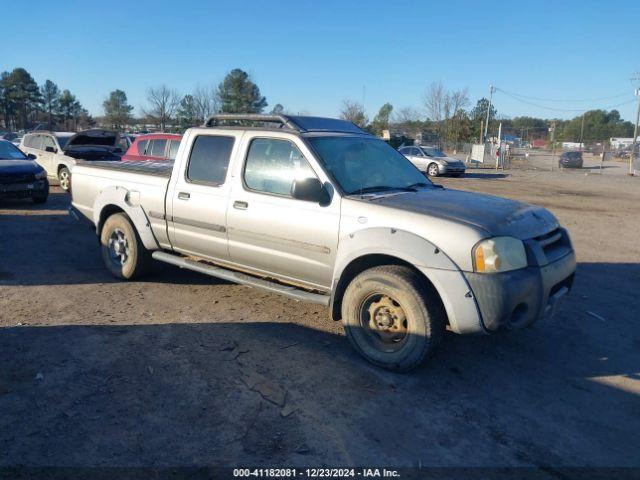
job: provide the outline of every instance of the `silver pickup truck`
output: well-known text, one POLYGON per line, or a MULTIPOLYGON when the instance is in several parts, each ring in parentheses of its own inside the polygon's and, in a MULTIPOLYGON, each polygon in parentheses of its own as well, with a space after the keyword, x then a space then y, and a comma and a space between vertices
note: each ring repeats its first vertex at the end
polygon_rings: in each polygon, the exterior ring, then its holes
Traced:
POLYGON ((542 208, 492 196, 442 188, 433 184, 396 149, 343 120, 313 117, 248 115, 215 115, 203 127, 186 130, 174 163, 80 162, 73 168, 72 215, 89 220, 99 238, 106 267, 117 277, 130 280, 146 273, 153 259, 220 278, 327 306, 333 319, 342 320, 348 339, 366 359, 384 368, 406 371, 416 367, 432 352, 447 329, 458 334, 489 333, 505 328, 521 328, 552 312, 557 301, 571 289, 577 261, 568 235, 551 213, 542 208))

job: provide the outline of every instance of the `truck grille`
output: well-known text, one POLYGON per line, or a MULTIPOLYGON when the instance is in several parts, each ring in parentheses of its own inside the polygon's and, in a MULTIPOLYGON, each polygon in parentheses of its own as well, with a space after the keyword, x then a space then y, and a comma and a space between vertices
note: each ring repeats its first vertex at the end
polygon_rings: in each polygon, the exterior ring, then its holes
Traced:
POLYGON ((10 175, 0 175, 0 184, 9 184, 26 183, 35 182, 35 175, 31 173, 26 174, 10 175))
POLYGON ((555 261, 568 253, 571 249, 569 240, 564 231, 559 228, 557 228, 549 232, 534 238, 533 240, 541 250, 549 263, 555 261))

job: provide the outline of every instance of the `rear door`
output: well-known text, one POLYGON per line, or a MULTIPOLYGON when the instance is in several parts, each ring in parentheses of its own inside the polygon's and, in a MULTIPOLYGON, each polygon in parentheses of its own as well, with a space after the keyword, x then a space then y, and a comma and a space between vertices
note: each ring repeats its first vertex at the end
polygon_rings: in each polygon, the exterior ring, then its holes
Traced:
POLYGON ((50 166, 47 165, 47 159, 44 154, 43 147, 43 135, 39 134, 29 134, 29 136, 25 142, 25 153, 31 154, 35 156, 35 161, 44 168, 49 176, 53 175, 50 171, 50 166))
POLYGON ((180 171, 174 174, 173 183, 168 192, 167 204, 169 216, 170 237, 175 250, 185 253, 215 260, 228 260, 228 247, 226 218, 230 187, 230 182, 228 176, 229 164, 234 151, 238 144, 238 135, 233 133, 213 134, 196 131, 190 135, 188 149, 183 156, 187 157, 180 171))
POLYGON ((49 171, 51 176, 55 173, 54 158, 57 152, 57 148, 56 143, 52 136, 48 135, 42 135, 42 149, 41 153, 39 157, 39 162, 48 173, 49 171))
POLYGON ((323 288, 330 287, 338 241, 339 215, 340 205, 339 198, 336 194, 328 206, 292 198, 290 193, 293 180, 315 177, 324 183, 328 180, 318 167, 306 145, 297 137, 275 134, 264 135, 253 133, 245 136, 242 150, 247 152, 244 163, 236 169, 235 175, 241 178, 234 180, 227 218, 230 256, 233 262, 270 275, 323 288))

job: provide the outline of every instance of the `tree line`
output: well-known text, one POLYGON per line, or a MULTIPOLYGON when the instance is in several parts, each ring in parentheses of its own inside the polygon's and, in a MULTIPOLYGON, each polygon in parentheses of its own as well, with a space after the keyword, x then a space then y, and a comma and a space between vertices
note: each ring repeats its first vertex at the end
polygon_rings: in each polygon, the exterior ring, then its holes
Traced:
MULTIPOLYGON (((266 98, 261 93, 259 88, 250 77, 248 73, 240 69, 232 69, 217 86, 207 86, 197 85, 193 91, 183 95, 165 85, 147 88, 146 105, 141 109, 142 117, 136 121, 132 114, 134 107, 128 103, 126 93, 120 89, 110 93, 103 103, 104 115, 102 123, 116 129, 122 129, 135 123, 153 124, 162 131, 183 131, 187 128, 200 125, 213 113, 263 113, 268 104, 266 98)), ((282 113, 283 109, 282 105, 278 104, 270 112, 275 113, 282 113)))
POLYGON ((42 85, 38 85, 29 72, 23 68, 16 68, 10 72, 6 71, 0 73, 0 123, 6 130, 26 130, 39 125, 44 125, 49 129, 75 130, 79 128, 84 128, 94 125, 95 121, 74 95, 67 89, 62 90, 52 81, 47 79, 42 85))
MULTIPOLYGON (((23 67, 0 73, 0 123, 8 130, 24 130, 43 124, 49 129, 75 130, 99 124, 109 128, 124 130, 134 125, 151 124, 162 131, 183 131, 187 128, 201 124, 213 113, 264 113, 269 103, 248 73, 238 68, 231 70, 219 84, 207 86, 198 85, 190 92, 184 95, 165 85, 148 88, 145 103, 137 118, 133 115, 134 108, 128 101, 126 93, 119 89, 110 92, 103 102, 104 116, 94 119, 68 89, 62 90, 49 78, 40 86, 23 67)), ((344 100, 339 116, 379 136, 387 129, 394 136, 414 138, 420 134, 427 134, 439 143, 451 146, 481 141, 490 101, 482 97, 472 107, 467 89, 449 90, 440 82, 434 82, 425 90, 420 107, 404 107, 396 110, 392 104, 385 102, 370 121, 363 105, 355 101, 344 100)), ((622 120, 618 111, 590 110, 569 120, 547 119, 525 116, 510 118, 499 115, 494 105, 490 106, 488 136, 495 135, 500 121, 503 133, 527 140, 548 139, 550 127, 555 126, 555 140, 591 143, 606 140, 611 137, 628 137, 633 135, 633 123, 622 120)), ((268 113, 285 113, 285 108, 277 103, 268 113)))
POLYGON ((370 122, 362 104, 351 100, 344 100, 340 116, 377 135, 381 136, 384 130, 389 130, 391 135, 413 138, 425 133, 439 143, 451 146, 482 141, 488 108, 489 117, 488 136, 496 136, 498 129, 498 124, 502 122, 502 133, 529 141, 540 139, 548 141, 550 128, 555 127, 555 140, 591 143, 605 141, 612 137, 630 137, 634 134, 632 122, 622 120, 617 110, 608 111, 600 109, 589 110, 569 120, 523 116, 511 118, 499 115, 494 105, 490 105, 489 100, 481 97, 471 109, 468 89, 456 90, 447 90, 441 82, 434 82, 424 91, 422 108, 405 107, 396 111, 391 103, 385 103, 370 122))

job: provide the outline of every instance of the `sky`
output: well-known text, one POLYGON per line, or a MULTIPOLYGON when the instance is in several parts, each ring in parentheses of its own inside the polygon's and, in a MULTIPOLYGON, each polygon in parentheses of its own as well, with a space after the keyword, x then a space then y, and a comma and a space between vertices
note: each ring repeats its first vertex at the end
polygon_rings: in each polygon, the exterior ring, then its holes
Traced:
POLYGON ((464 1, 336 1, 332 0, 208 1, 34 1, 0 0, 0 9, 4 17, 0 47, 0 71, 24 66, 40 84, 50 78, 62 89, 69 89, 93 115, 103 115, 102 103, 111 90, 124 89, 137 114, 145 105, 147 88, 164 84, 186 95, 198 85, 216 86, 232 68, 241 68, 250 74, 271 106, 281 102, 287 111, 337 117, 344 99, 363 102, 370 119, 386 101, 396 108, 411 107, 424 110, 424 92, 432 82, 441 82, 449 90, 467 89, 472 104, 489 93, 489 84, 497 86, 493 100, 499 115, 571 118, 584 109, 617 107, 624 119, 635 121, 634 89, 640 85, 630 79, 640 71, 640 2, 635 0, 494 2, 464 1))

